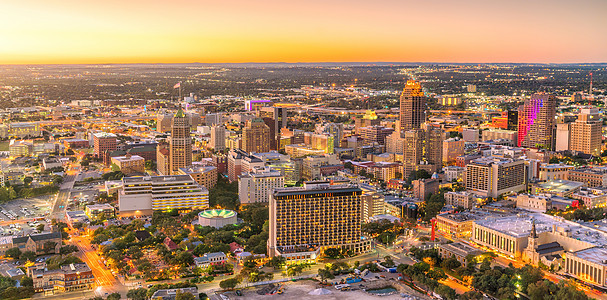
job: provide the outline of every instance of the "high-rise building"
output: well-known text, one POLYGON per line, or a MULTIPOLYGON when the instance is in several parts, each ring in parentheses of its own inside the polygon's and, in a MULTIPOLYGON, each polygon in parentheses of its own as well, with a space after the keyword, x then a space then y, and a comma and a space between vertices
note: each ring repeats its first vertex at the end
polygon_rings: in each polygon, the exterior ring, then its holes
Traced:
POLYGON ((455 162, 456 157, 464 155, 465 141, 461 139, 457 138, 451 138, 443 141, 443 154, 442 156, 443 162, 447 163, 451 162, 455 162))
POLYGON ((271 150, 280 150, 281 129, 287 127, 287 109, 283 107, 272 106, 270 107, 261 107, 257 112, 258 116, 263 119, 265 124, 270 128, 270 132, 271 142, 270 146, 271 150))
POLYGON ((386 137, 387 137, 395 130, 392 128, 388 128, 381 126, 376 125, 372 126, 363 127, 359 128, 359 133, 363 139, 363 143, 366 145, 372 145, 374 144, 385 145, 386 141, 386 137))
POLYGON ((571 131, 570 150, 581 152, 586 154, 599 155, 602 148, 602 118, 600 114, 599 109, 595 108, 589 109, 582 109, 576 121, 571 124, 571 131))
POLYGON ((486 157, 474 160, 466 165, 465 180, 464 180, 467 190, 480 196, 497 198, 501 194, 512 191, 520 191, 525 189, 526 182, 525 169, 525 161, 494 157, 486 157))
POLYGON ((555 149, 555 151, 565 151, 570 149, 571 137, 571 123, 560 123, 556 125, 555 149))
POLYGON ((362 220, 362 190, 354 185, 338 185, 305 183, 303 187, 275 189, 270 198, 270 210, 268 252, 271 257, 282 256, 288 260, 314 260, 314 249, 329 247, 336 247, 349 250, 354 253, 366 252, 370 249, 369 241, 362 238, 361 232, 362 220))
POLYGON ((400 130, 404 130, 419 129, 425 121, 426 115, 426 98, 419 82, 412 80, 408 80, 404 89, 400 97, 400 130))
POLYGON ((270 129, 264 122, 261 118, 254 118, 254 119, 247 121, 242 133, 242 149, 247 152, 257 152, 257 153, 270 151, 270 129))
POLYGON ((268 202, 270 193, 275 189, 284 187, 284 178, 280 171, 273 170, 268 168, 264 168, 262 169, 254 169, 250 172, 238 176, 238 189, 239 199, 241 204, 246 204, 262 202, 268 202))
POLYGON ((539 93, 533 95, 528 99, 526 99, 524 105, 519 107, 518 122, 518 146, 525 147, 532 147, 553 149, 554 145, 554 140, 553 133, 555 125, 556 105, 556 96, 549 94, 539 93))
POLYGON ((172 119, 171 134, 169 146, 170 156, 170 166, 171 174, 178 174, 179 169, 191 166, 192 162, 192 143, 190 135, 191 130, 188 118, 181 108, 180 108, 172 119))
POLYGON ((210 148, 214 149, 216 151, 221 151, 225 150, 225 127, 222 125, 211 126, 211 134, 209 144, 210 148))
POLYGON ((99 158, 103 158, 104 164, 108 165, 110 161, 109 153, 116 150, 117 146, 117 138, 115 134, 103 132, 93 133, 94 149, 94 155, 99 158))

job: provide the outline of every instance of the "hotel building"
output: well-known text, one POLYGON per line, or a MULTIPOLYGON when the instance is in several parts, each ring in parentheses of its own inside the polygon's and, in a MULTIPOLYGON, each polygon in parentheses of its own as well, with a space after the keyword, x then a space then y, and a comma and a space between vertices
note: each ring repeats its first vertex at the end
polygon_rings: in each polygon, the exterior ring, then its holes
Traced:
POLYGON ((355 185, 306 184, 302 187, 275 189, 270 198, 270 234, 268 244, 268 252, 271 257, 282 256, 290 260, 311 260, 315 259, 314 249, 329 247, 335 247, 347 249, 355 253, 370 251, 370 242, 362 236, 361 230, 362 218, 362 190, 355 185))
POLYGON ((163 210, 176 209, 182 211, 187 211, 195 209, 205 209, 209 207, 208 203, 209 199, 208 191, 205 187, 201 186, 189 175, 176 175, 170 176, 123 177, 122 181, 124 185, 118 195, 118 205, 120 217, 131 216, 150 215, 153 210, 163 210))
POLYGON ((468 191, 481 196, 497 198, 501 194, 512 191, 519 191, 524 190, 526 185, 525 166, 524 160, 517 160, 494 157, 486 157, 471 161, 467 166, 465 177, 465 184, 468 191))

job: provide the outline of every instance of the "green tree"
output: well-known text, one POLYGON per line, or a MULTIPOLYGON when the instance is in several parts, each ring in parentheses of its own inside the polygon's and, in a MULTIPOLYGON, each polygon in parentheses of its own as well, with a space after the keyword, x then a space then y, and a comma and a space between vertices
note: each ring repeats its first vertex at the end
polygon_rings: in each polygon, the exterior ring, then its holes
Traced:
POLYGON ((40 224, 36 226, 36 230, 40 231, 38 232, 43 232, 45 228, 45 224, 40 224))
POLYGON ((7 250, 6 249, 5 255, 8 257, 16 259, 20 258, 20 257, 22 253, 20 249, 16 247, 12 248, 11 248, 7 250))
POLYGON ((139 288, 137 289, 133 289, 128 291, 127 293, 127 297, 128 299, 137 300, 146 300, 147 298, 147 289, 143 288, 139 288))
POLYGON ((195 300, 195 296, 188 292, 184 292, 178 291, 175 297, 175 300, 195 300))
POLYGON ((236 278, 231 278, 223 280, 219 283, 219 285, 222 289, 227 290, 231 290, 235 288, 240 282, 239 279, 235 277, 236 278))
POLYGON ((336 259, 334 258, 339 258, 341 254, 339 249, 334 247, 330 247, 324 250, 324 255, 329 258, 336 259))
POLYGON ((25 187, 29 187, 29 186, 33 181, 33 177, 29 176, 25 176, 23 180, 24 184, 25 187))
POLYGON ((318 276, 322 279, 320 280, 324 282, 328 279, 334 279, 335 277, 331 271, 324 268, 322 268, 318 270, 318 276))
POLYGON ((109 300, 120 300, 121 298, 121 297, 120 293, 114 292, 116 293, 113 293, 109 295, 108 295, 106 299, 109 300))
POLYGON ((21 286, 33 286, 33 279, 31 277, 25 276, 21 278, 20 282, 21 286))
POLYGON ((36 258, 36 253, 32 251, 26 251, 22 253, 20 257, 21 260, 34 261, 36 258))

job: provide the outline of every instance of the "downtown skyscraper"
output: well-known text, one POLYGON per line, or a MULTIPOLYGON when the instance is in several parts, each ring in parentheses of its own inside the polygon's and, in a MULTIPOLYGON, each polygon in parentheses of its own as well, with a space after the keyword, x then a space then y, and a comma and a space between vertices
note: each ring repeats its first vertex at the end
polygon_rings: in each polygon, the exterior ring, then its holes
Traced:
POLYGON ((533 147, 549 149, 553 149, 554 145, 554 135, 556 108, 556 98, 553 94, 537 93, 526 99, 524 105, 519 107, 518 126, 518 147, 533 147))
POLYGON ((400 97, 400 130, 404 130, 419 129, 425 121, 426 115, 426 99, 420 83, 413 80, 408 80, 404 89, 400 97))
POLYGON ((188 118, 181 108, 179 109, 173 118, 171 124, 171 134, 169 146, 170 156, 170 169, 171 175, 177 175, 180 168, 185 168, 191 166, 192 162, 192 143, 190 135, 191 130, 188 118))

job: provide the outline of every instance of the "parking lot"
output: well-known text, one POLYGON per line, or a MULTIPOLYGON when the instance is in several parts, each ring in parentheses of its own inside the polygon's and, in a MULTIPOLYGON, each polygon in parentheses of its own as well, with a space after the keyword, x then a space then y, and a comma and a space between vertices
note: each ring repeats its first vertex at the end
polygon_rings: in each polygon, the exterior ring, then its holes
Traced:
POLYGON ((49 196, 44 196, 27 199, 19 199, 0 205, 0 225, 0 236, 21 236, 39 232, 36 228, 38 225, 43 224, 47 225, 45 218, 49 213, 51 205, 54 200, 55 195, 47 195, 49 196))

